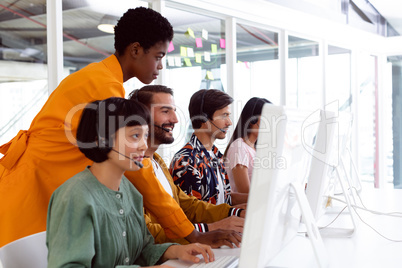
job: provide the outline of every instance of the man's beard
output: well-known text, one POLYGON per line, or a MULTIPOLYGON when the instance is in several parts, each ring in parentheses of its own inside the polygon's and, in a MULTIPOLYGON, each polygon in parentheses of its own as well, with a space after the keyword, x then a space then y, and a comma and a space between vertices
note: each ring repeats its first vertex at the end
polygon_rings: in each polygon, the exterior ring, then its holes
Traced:
MULTIPOLYGON (((166 135, 167 133, 167 132, 160 128, 156 127, 154 127, 154 140, 158 142, 160 144, 170 144, 174 142, 174 138, 166 135)), ((162 127, 170 126, 170 124, 162 124, 162 127)))

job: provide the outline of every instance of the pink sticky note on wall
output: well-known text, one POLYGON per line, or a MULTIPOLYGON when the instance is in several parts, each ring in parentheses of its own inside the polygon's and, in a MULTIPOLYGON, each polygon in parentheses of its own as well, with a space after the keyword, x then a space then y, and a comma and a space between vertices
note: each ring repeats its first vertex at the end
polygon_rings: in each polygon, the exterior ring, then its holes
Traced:
POLYGON ((225 48, 226 47, 225 40, 226 39, 220 39, 220 46, 221 48, 225 48))
POLYGON ((174 46, 172 41, 171 40, 168 48, 168 52, 170 52, 174 50, 174 46))
POLYGON ((203 45, 202 44, 202 38, 196 38, 196 47, 200 47, 200 49, 203 45))

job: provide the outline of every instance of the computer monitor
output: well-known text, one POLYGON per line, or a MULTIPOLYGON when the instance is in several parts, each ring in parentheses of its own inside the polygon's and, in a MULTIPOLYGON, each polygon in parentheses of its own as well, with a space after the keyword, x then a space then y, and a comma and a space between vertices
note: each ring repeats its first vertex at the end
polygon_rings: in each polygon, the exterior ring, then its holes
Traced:
POLYGON ((266 267, 275 256, 297 235, 302 214, 306 223, 307 231, 320 267, 326 266, 326 253, 318 230, 314 223, 313 217, 304 193, 303 183, 308 175, 311 158, 311 151, 313 147, 313 141, 317 131, 317 116, 309 112, 272 105, 264 105, 261 116, 259 133, 247 209, 241 248, 239 267, 266 267))
POLYGON ((334 184, 330 181, 335 159, 330 158, 335 158, 337 147, 335 144, 339 144, 334 137, 337 130, 337 115, 333 112, 320 110, 320 119, 318 122, 318 129, 314 144, 314 149, 312 152, 312 157, 306 189, 306 195, 313 214, 316 220, 325 214, 328 201, 328 196, 333 193, 334 184))
MULTIPOLYGON (((353 158, 350 148, 353 120, 353 115, 348 112, 339 112, 338 119, 338 133, 335 133, 335 138, 339 146, 334 147, 336 151, 331 155, 333 155, 331 164, 334 166, 340 166, 341 171, 343 172, 342 176, 346 182, 350 192, 353 198, 353 190, 360 193, 362 189, 359 172, 353 158)), ((335 194, 342 194, 342 190, 338 182, 335 186, 335 194)))
MULTIPOLYGON (((342 155, 349 140, 350 128, 347 126, 350 125, 350 115, 344 113, 340 114, 333 112, 321 110, 318 130, 315 141, 310 168, 306 189, 306 195, 313 214, 316 221, 325 228, 320 228, 320 233, 325 236, 339 237, 344 236, 351 236, 355 233, 356 225, 347 188, 344 183, 342 172, 345 168, 342 162, 342 155), (351 226, 346 226, 344 223, 342 227, 328 227, 328 222, 332 221, 334 217, 328 219, 324 219, 324 225, 321 220, 330 206, 330 197, 335 194, 336 185, 341 186, 341 193, 344 195, 351 221, 351 226)), ((347 173, 345 177, 350 189, 351 185, 347 173)), ((334 210, 335 213, 340 213, 344 209, 340 208, 334 210)))

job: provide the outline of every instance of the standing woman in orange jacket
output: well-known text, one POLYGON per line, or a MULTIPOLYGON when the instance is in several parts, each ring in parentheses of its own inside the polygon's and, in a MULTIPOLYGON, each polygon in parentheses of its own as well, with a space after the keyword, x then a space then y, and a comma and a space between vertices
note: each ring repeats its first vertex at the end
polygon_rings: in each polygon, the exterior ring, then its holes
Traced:
MULTIPOLYGON (((41 110, 34 119, 28 131, 20 131, 14 139, 0 147, 0 153, 4 154, 0 161, 0 247, 20 238, 46 230, 46 217, 48 202, 53 191, 68 179, 92 163, 77 148, 75 138, 78 123, 82 110, 87 103, 111 97, 125 97, 124 82, 136 76, 143 83, 148 84, 158 77, 159 71, 163 68, 161 59, 165 56, 168 45, 173 37, 173 28, 166 18, 151 9, 142 7, 128 10, 120 19, 115 28, 115 53, 101 62, 91 64, 64 79, 51 95, 41 110)), ((155 215, 171 237, 184 237, 194 232, 194 228, 175 201, 165 192, 161 192, 158 198, 147 198, 147 194, 150 189, 160 187, 159 181, 153 179, 135 182, 127 173, 126 175, 144 197, 144 206, 155 215)))

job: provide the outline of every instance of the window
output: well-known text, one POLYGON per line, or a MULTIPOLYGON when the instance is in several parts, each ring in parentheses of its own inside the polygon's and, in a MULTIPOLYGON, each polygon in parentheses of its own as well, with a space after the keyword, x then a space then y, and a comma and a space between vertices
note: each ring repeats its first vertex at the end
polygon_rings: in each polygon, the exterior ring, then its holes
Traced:
POLYGON ((402 188, 401 170, 402 166, 401 150, 402 146, 400 135, 402 128, 401 104, 402 98, 401 90, 402 86, 402 56, 399 55, 388 57, 388 63, 385 80, 390 82, 385 89, 384 107, 385 107, 384 115, 385 119, 384 128, 385 131, 384 136, 385 141, 384 144, 386 152, 386 157, 385 161, 386 167, 384 175, 387 177, 387 182, 393 182, 395 188, 402 188))
POLYGON ((376 86, 376 58, 370 55, 360 54, 358 61, 358 70, 357 74, 358 84, 358 96, 359 100, 358 111, 358 116, 357 120, 358 124, 358 149, 359 147, 358 156, 359 154, 358 165, 362 181, 374 182, 375 168, 375 141, 376 137, 375 126, 375 120, 376 98, 375 94, 376 86))
POLYGON ((31 4, 23 2, 17 2, 12 5, 1 4, 0 9, 0 83, 0 90, 1 94, 0 103, 0 112, 3 116, 0 117, 0 144, 6 143, 11 139, 22 129, 28 129, 33 118, 41 108, 48 97, 46 55, 46 9, 44 3, 31 4))
MULTIPOLYGON (((166 8, 166 12, 165 16, 171 23, 174 29, 174 38, 168 50, 166 58, 166 85, 172 88, 175 93, 175 101, 177 108, 177 115, 180 123, 176 125, 174 131, 175 143, 163 146, 162 154, 167 163, 171 160, 173 156, 184 144, 188 142, 193 131, 189 117, 188 108, 190 98, 197 91, 201 89, 215 89, 226 91, 226 75, 225 54, 226 50, 225 41, 225 25, 224 21, 219 19, 170 8, 166 8)), ((216 144, 221 151, 225 149, 226 139, 222 141, 217 139, 216 144)))
POLYGON ((322 88, 321 61, 319 55, 318 43, 317 42, 293 36, 288 36, 289 52, 289 57, 287 65, 287 72, 286 83, 287 87, 286 92, 286 105, 290 107, 297 107, 303 109, 317 109, 322 107, 322 88))
POLYGON ((326 98, 325 103, 325 109, 337 112, 339 123, 335 135, 333 145, 334 165, 339 165, 343 163, 346 171, 352 176, 355 174, 352 166, 349 152, 351 152, 352 131, 354 120, 352 113, 352 105, 354 105, 351 93, 351 52, 350 50, 334 46, 328 45, 328 53, 326 65, 326 90, 325 94, 326 98))
POLYGON ((235 82, 236 84, 236 104, 239 104, 238 111, 239 115, 246 102, 252 97, 260 97, 265 98, 278 105, 280 104, 280 71, 278 51, 278 33, 245 24, 237 24, 236 28, 237 34, 237 61, 235 82))
MULTIPOLYGON (((350 112, 352 103, 351 88, 351 83, 350 50, 328 45, 328 54, 326 68, 326 105, 335 102, 337 102, 338 111, 343 111, 350 112)), ((333 107, 332 105, 329 107, 333 107)))
MULTIPOLYGON (((114 40, 113 27, 110 32, 106 32, 99 29, 97 25, 108 23, 115 25, 120 17, 130 8, 135 8, 140 6, 149 7, 148 3, 144 1, 139 1, 121 0, 118 5, 114 5, 108 2, 104 2, 95 0, 80 1, 66 0, 63 3, 63 32, 64 36, 63 49, 65 76, 78 70, 86 66, 91 63, 101 61, 111 55, 115 52, 114 45, 114 40)), ((137 78, 133 78, 123 84, 126 90, 126 97, 135 89, 140 88, 144 85, 137 78)))

